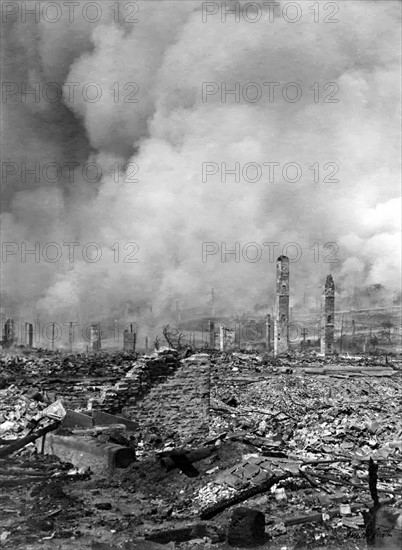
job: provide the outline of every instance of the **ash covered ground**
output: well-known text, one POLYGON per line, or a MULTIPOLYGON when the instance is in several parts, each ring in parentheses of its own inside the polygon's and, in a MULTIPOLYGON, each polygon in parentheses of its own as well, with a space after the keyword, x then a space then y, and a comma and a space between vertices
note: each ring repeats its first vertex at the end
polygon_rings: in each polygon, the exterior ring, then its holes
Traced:
POLYGON ((222 353, 215 350, 187 350, 162 349, 149 355, 113 352, 68 355, 43 351, 3 352, 1 363, 0 455, 1 497, 1 543, 5 548, 38 550, 43 548, 116 550, 171 548, 183 549, 246 548, 252 545, 263 548, 295 550, 304 548, 357 549, 367 548, 365 522, 377 493, 381 507, 375 511, 375 546, 398 549, 400 542, 399 522, 402 503, 402 364, 400 356, 322 357, 313 352, 294 352, 277 357, 249 352, 222 353), (67 454, 74 442, 86 440, 101 450, 92 464, 86 453, 67 454), (131 450, 127 461, 112 467, 102 455, 112 446, 131 450), (8 454, 11 444, 38 433, 50 426, 43 446, 41 437, 8 454), (55 446, 57 457, 48 450, 51 437, 70 441, 64 449, 55 446), (115 415, 106 427, 94 422, 100 412, 115 415), (82 426, 78 420, 71 421, 71 411, 83 414, 91 425, 82 426), (373 476, 369 474, 370 458, 378 469, 373 494, 373 476), (240 532, 235 521, 236 509, 240 515, 240 532))

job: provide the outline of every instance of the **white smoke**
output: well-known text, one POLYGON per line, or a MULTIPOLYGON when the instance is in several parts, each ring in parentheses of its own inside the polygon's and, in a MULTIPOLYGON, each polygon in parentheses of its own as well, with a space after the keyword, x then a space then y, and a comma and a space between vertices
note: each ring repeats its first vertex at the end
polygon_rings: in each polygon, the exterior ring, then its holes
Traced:
POLYGON ((57 263, 18 261, 18 254, 3 264, 6 282, 4 295, 10 308, 21 308, 25 314, 67 319, 76 316, 94 320, 124 311, 127 301, 145 307, 153 304, 155 313, 162 316, 179 299, 182 308, 204 308, 213 286, 221 310, 230 313, 252 310, 256 304, 270 306, 274 291, 275 263, 270 263, 264 242, 278 242, 277 257, 286 243, 297 242, 303 254, 291 267, 292 303, 301 305, 304 295, 318 296, 326 274, 331 271, 345 304, 355 288, 381 283, 393 297, 400 289, 399 220, 399 124, 398 120, 399 62, 399 4, 351 1, 340 4, 339 24, 314 23, 304 4, 302 21, 290 24, 281 17, 269 24, 267 7, 261 20, 254 24, 228 16, 223 24, 219 14, 203 22, 200 2, 139 2, 138 24, 116 23, 106 1, 102 3, 104 17, 98 24, 69 23, 66 16, 57 24, 16 22, 7 26, 9 50, 18 54, 19 63, 12 67, 14 80, 96 83, 102 88, 101 100, 91 103, 78 94, 71 103, 66 94, 58 104, 31 101, 9 105, 10 162, 95 162, 103 168, 103 179, 95 184, 80 178, 71 184, 65 176, 56 186, 46 183, 23 185, 17 179, 6 190, 8 205, 3 222, 5 242, 37 242, 98 242, 103 256, 96 264, 77 256, 72 264, 65 256, 57 263), (298 183, 235 181, 232 175, 223 184, 217 176, 202 182, 202 164, 206 162, 228 165, 271 162, 301 164, 304 176, 298 183), (202 101, 202 82, 226 83, 227 88, 254 82, 300 83, 304 96, 296 103, 263 99, 254 103, 230 97, 223 103, 218 93, 202 101), (220 260, 222 242, 231 250, 236 244, 257 243, 263 252, 260 262, 220 260), (339 165, 338 183, 314 183, 311 167, 316 162, 321 168, 330 161, 339 165), (338 103, 314 103, 312 85, 336 82, 338 103), (202 242, 218 243, 219 253, 202 262, 202 242), (322 249, 327 242, 336 243, 338 264, 323 262, 333 249, 322 249), (137 264, 122 261, 135 249, 122 247, 128 242, 138 243, 137 264), (133 90, 125 84, 138 83, 137 103, 124 101, 133 90), (132 176, 133 166, 140 167, 137 176, 132 176), (117 179, 112 166, 122 169, 117 179), (120 254, 116 263, 116 242, 120 254))

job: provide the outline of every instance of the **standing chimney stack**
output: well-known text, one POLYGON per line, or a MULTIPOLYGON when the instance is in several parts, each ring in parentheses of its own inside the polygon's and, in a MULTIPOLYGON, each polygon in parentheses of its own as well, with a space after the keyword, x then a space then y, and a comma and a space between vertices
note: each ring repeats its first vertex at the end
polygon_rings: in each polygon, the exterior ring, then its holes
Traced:
POLYGON ((322 296, 321 309, 321 324, 320 345, 322 354, 326 355, 332 352, 334 340, 334 327, 335 305, 335 287, 332 275, 327 276, 322 296))
POLYGON ((123 350, 126 351, 133 351, 133 353, 136 349, 137 337, 136 327, 137 326, 132 323, 130 323, 129 329, 124 330, 123 335, 123 350))
POLYGON ((209 320, 208 329, 209 327, 209 348, 211 349, 215 349, 215 324, 213 320, 211 320, 213 319, 209 320))
POLYGON ((219 335, 220 351, 225 351, 225 328, 223 325, 219 325, 219 335))
POLYGON ((277 259, 276 270, 277 279, 276 282, 276 296, 274 322, 274 354, 276 355, 287 352, 289 348, 289 258, 285 256, 281 256, 277 259))
POLYGON ((90 342, 91 346, 90 347, 91 351, 99 351, 101 348, 101 335, 100 324, 98 323, 92 323, 90 327, 90 342))
POLYGON ((266 328, 266 352, 271 351, 271 315, 267 314, 266 317, 266 324, 265 322, 266 328))
POLYGON ((26 342, 28 348, 33 348, 33 324, 31 323, 25 323, 25 344, 26 342))
POLYGON ((3 342, 5 345, 5 347, 11 347, 16 341, 15 325, 14 320, 8 318, 4 326, 4 333, 3 342))

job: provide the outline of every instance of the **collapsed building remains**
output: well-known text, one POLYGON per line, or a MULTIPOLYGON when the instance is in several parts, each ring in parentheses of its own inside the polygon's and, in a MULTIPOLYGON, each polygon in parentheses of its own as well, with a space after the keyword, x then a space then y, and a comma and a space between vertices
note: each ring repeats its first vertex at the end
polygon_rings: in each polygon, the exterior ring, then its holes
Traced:
POLYGON ((128 329, 124 330, 123 337, 123 347, 124 351, 135 351, 136 349, 137 337, 137 333, 134 329, 134 326, 131 322, 130 327, 130 329, 128 329))
POLYGON ((99 323, 95 323, 90 325, 90 349, 93 351, 99 351, 101 348, 101 334, 100 325, 99 323))

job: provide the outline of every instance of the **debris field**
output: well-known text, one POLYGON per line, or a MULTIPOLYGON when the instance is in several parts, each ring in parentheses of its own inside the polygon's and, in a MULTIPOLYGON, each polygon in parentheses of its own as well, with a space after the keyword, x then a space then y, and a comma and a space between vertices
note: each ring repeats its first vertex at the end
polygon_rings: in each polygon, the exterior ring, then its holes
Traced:
POLYGON ((251 547, 290 550, 309 548, 333 549, 396 548, 401 548, 402 522, 402 362, 398 356, 350 357, 293 352, 274 357, 268 353, 178 350, 166 348, 147 355, 128 352, 105 352, 69 355, 36 350, 2 353, 0 372, 0 453, 1 505, 0 546, 16 550, 63 549, 214 549, 251 547))

